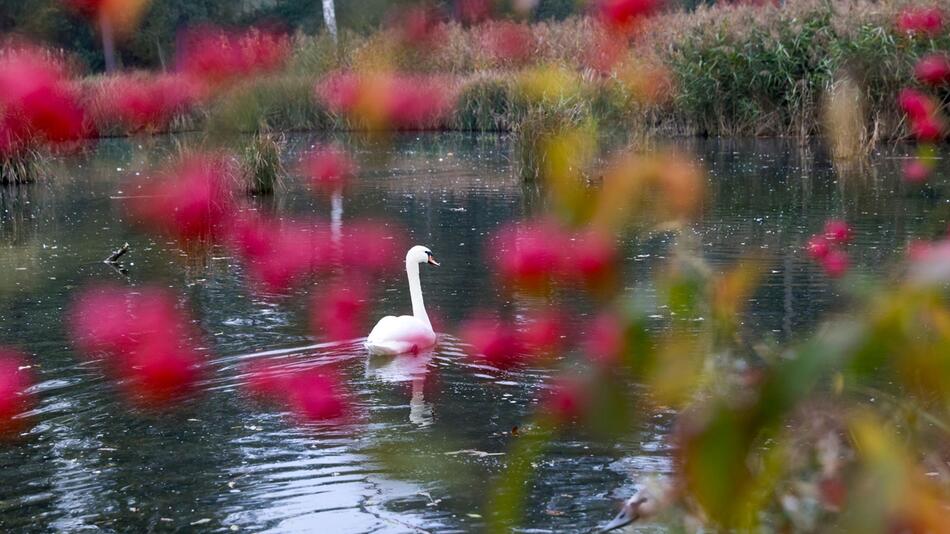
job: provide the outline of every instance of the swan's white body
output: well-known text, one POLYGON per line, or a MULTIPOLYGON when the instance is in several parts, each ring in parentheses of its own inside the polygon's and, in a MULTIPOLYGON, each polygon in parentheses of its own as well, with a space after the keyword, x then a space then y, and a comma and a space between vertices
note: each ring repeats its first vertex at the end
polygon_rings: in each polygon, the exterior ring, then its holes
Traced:
POLYGON ((409 284, 413 315, 395 316, 387 316, 381 319, 372 330, 364 343, 370 354, 392 355, 418 352, 434 346, 436 339, 436 335, 431 325, 424 306, 419 273, 419 264, 424 263, 439 265, 432 257, 431 251, 421 246, 413 246, 406 255, 406 270, 409 284))

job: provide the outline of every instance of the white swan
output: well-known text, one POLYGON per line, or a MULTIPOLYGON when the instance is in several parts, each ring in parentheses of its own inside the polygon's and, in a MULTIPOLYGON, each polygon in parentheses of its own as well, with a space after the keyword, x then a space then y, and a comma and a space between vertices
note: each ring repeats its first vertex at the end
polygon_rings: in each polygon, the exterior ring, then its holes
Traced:
POLYGON ((406 271, 408 277, 413 316, 386 316, 379 321, 368 336, 365 345, 370 353, 391 355, 418 352, 435 345, 436 337, 424 306, 419 273, 419 264, 424 263, 439 266, 427 247, 417 245, 411 248, 406 254, 406 271))

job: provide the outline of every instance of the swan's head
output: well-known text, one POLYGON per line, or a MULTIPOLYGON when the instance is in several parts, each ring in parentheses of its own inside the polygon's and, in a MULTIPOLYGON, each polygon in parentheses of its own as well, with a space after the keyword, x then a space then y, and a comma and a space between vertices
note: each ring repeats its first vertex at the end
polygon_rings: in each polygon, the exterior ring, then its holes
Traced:
POLYGON ((430 249, 420 245, 418 245, 411 248, 406 255, 406 263, 427 263, 436 266, 440 265, 435 259, 430 249))

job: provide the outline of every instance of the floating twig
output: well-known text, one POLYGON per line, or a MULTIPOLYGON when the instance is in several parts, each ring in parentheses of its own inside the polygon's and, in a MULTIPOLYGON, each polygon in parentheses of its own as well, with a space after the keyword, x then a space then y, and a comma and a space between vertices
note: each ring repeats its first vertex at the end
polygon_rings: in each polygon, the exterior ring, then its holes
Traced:
POLYGON ((130 247, 129 243, 126 242, 121 248, 113 252, 104 262, 106 263, 113 264, 118 263, 119 258, 120 258, 129 251, 130 247))

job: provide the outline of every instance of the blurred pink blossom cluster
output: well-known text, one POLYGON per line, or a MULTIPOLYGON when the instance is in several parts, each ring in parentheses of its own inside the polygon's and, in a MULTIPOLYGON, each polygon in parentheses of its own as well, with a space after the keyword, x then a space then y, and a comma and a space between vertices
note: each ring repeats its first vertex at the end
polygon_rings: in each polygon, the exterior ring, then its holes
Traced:
POLYGON ((201 26, 190 29, 181 36, 178 50, 177 67, 180 73, 197 81, 213 86, 242 80, 248 77, 275 71, 284 66, 291 52, 291 43, 286 35, 257 28, 242 30, 228 30, 214 26, 201 26))
POLYGON ((173 295, 163 289, 152 287, 133 289, 108 285, 88 288, 77 296, 68 315, 71 336, 75 345, 90 359, 101 360, 109 373, 118 380, 124 390, 134 402, 149 406, 164 407, 171 405, 184 394, 193 391, 205 365, 205 356, 194 342, 198 337, 189 315, 180 309, 173 295))
POLYGON ((203 85, 186 76, 175 74, 144 75, 138 74, 125 74, 111 77, 102 82, 95 90, 91 98, 91 111, 97 124, 120 126, 123 131, 132 132, 147 131, 151 132, 166 131, 174 118, 187 112, 196 105, 204 101, 208 95, 203 85))
POLYGON ((578 283, 587 288, 596 288, 611 284, 615 281, 617 252, 614 240, 602 233, 591 231, 569 231, 552 222, 543 221, 511 224, 502 228, 491 241, 486 253, 494 263, 495 271, 509 287, 531 291, 544 291, 554 282, 578 283))
POLYGON ((814 236, 808 241, 807 250, 810 257, 820 265, 828 276, 835 278, 840 277, 847 273, 850 267, 850 260, 843 247, 851 241, 853 234, 851 227, 844 221, 834 219, 826 222, 823 232, 814 236))
POLYGON ((246 384, 249 392, 256 397, 285 406, 296 417, 305 422, 330 421, 338 422, 350 412, 343 383, 334 371, 325 368, 309 367, 303 369, 282 367, 270 360, 258 360, 245 367, 248 377, 246 384))
POLYGON ((897 15, 896 26, 901 32, 929 37, 933 37, 939 34, 943 29, 943 12, 937 7, 907 7, 897 15))
POLYGON ((44 146, 56 148, 81 139, 89 134, 89 123, 79 97, 79 93, 68 74, 66 66, 49 51, 29 45, 13 45, 0 50, 0 106, 3 112, 0 122, 0 156, 14 157, 23 150, 44 146))
POLYGON ((32 396, 29 391, 33 381, 26 359, 20 352, 10 348, 0 347, 0 439, 12 437, 26 427, 26 420, 24 413, 32 406, 32 396))
POLYGON ((379 72, 373 73, 337 72, 329 75, 316 85, 316 96, 334 114, 346 117, 364 127, 377 130, 383 129, 410 130, 434 128, 445 115, 449 113, 454 102, 454 83, 444 76, 415 75, 379 72))

